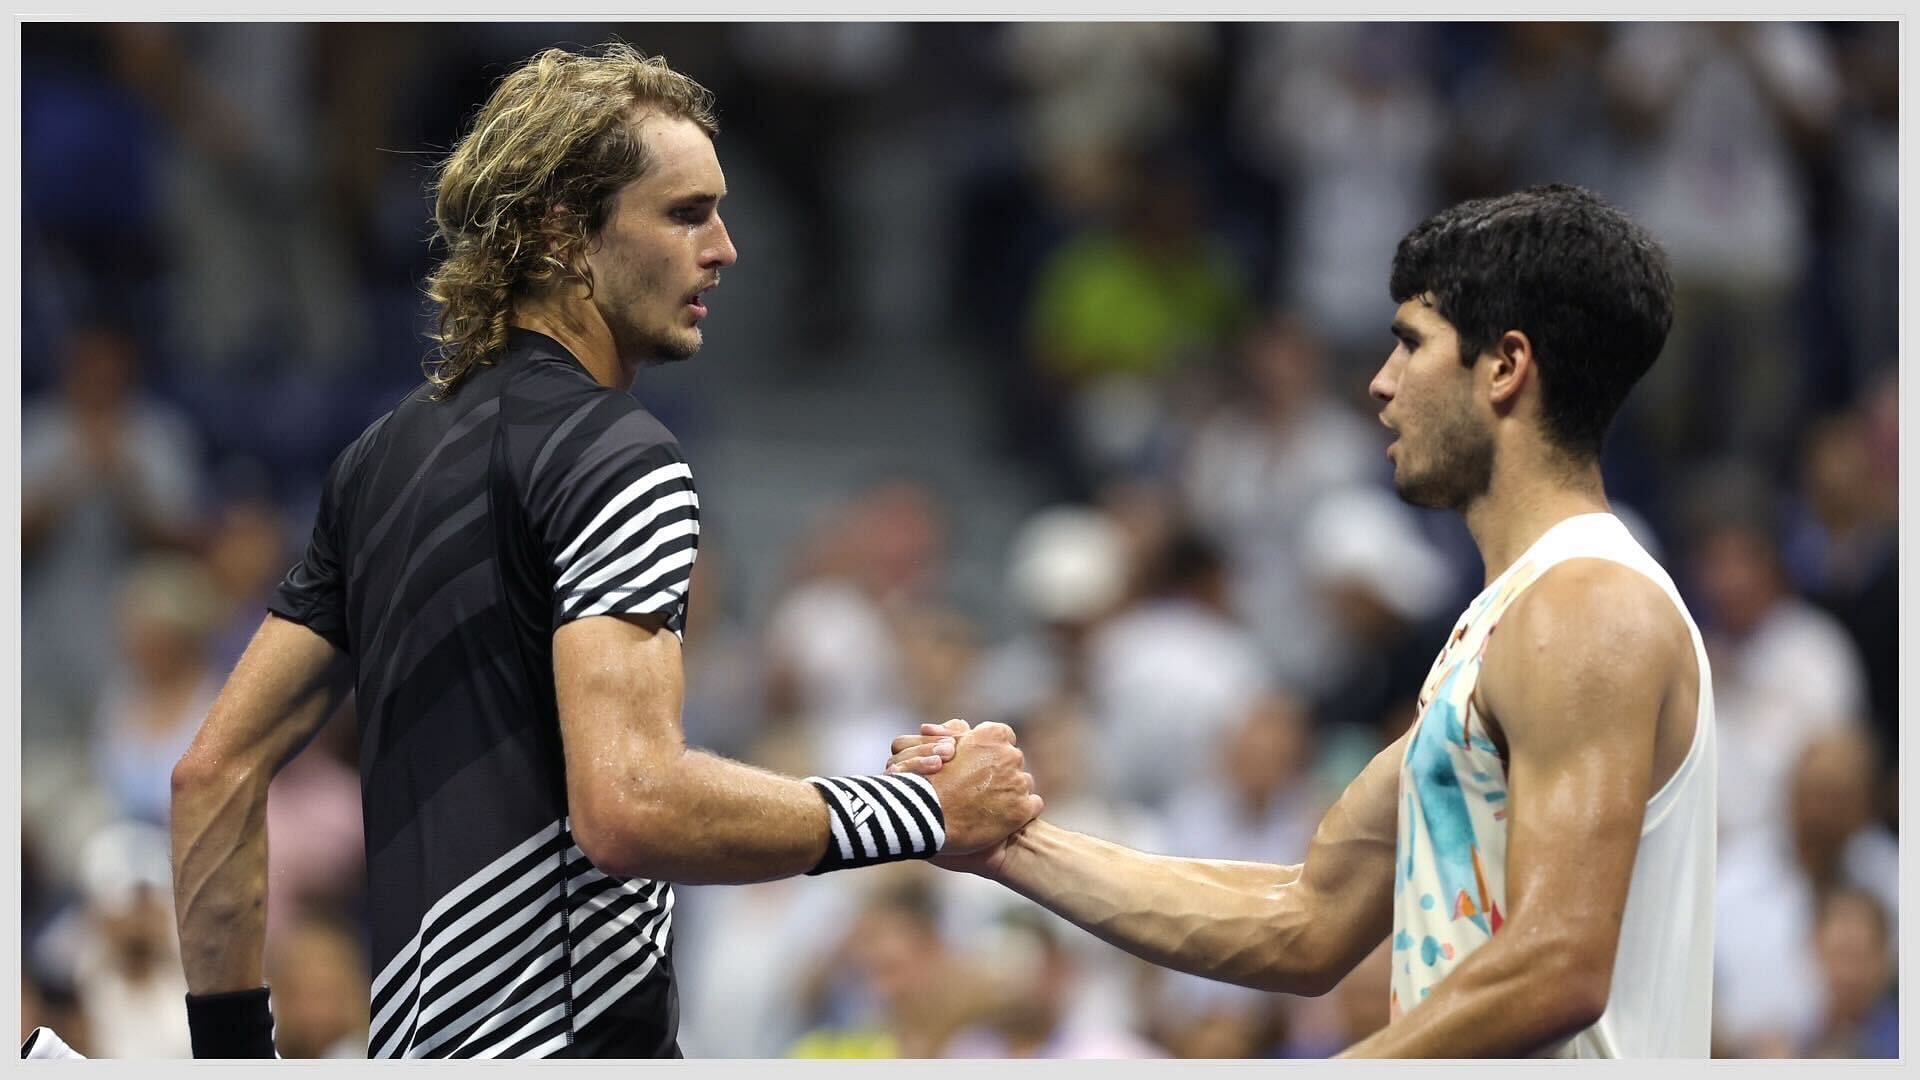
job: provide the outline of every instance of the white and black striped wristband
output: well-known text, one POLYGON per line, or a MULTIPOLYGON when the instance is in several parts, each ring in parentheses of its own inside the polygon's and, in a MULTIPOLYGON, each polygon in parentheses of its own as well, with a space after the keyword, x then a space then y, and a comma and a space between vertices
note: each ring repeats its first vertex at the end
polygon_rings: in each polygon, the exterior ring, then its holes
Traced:
POLYGON ((807 777, 821 794, 829 813, 830 836, 825 855, 809 875, 916 858, 929 858, 939 853, 945 841, 944 814, 932 783, 920 775, 903 774, 848 777, 807 777))

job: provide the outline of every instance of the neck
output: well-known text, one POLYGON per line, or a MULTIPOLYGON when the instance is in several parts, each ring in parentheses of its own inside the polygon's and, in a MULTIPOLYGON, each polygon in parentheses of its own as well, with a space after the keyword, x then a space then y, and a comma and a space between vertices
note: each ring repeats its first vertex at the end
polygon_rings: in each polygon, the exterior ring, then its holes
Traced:
POLYGON ((631 390, 636 372, 634 368, 621 360, 610 327, 591 300, 557 292, 528 299, 516 305, 511 321, 513 326, 548 336, 564 346, 599 384, 618 390, 631 390))
MULTIPOLYGON (((1570 472, 1551 468, 1521 470, 1496 468, 1488 492, 1465 509, 1464 516, 1482 559, 1488 584, 1510 567, 1544 532, 1571 516, 1610 510, 1603 488, 1598 462, 1570 472)), ((1528 455, 1527 460, 1544 460, 1538 451, 1528 455)))

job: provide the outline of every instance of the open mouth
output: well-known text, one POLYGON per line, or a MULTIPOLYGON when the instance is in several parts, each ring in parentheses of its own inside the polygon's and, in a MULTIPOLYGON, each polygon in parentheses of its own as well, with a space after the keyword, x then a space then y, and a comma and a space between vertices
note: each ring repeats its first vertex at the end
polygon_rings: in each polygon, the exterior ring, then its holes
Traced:
POLYGON ((686 299, 686 305, 691 313, 696 319, 704 317, 708 312, 704 301, 705 295, 718 285, 716 281, 688 295, 686 299))

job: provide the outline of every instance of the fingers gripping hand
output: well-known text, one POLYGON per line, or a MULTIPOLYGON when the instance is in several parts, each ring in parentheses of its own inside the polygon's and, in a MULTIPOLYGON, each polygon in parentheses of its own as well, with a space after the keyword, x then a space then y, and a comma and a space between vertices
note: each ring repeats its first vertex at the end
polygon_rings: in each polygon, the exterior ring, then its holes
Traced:
POLYGON ((954 756, 957 738, 968 733, 971 726, 963 719, 954 719, 942 724, 922 724, 918 735, 904 735, 894 738, 891 747, 892 756, 884 770, 888 773, 909 773, 931 777, 954 756))
POLYGON ((995 845, 1038 815, 1045 805, 1033 789, 1033 779, 1025 768, 1023 752, 1017 748, 1011 727, 989 722, 956 737, 953 757, 930 779, 940 797, 947 820, 945 852, 959 855, 995 845))

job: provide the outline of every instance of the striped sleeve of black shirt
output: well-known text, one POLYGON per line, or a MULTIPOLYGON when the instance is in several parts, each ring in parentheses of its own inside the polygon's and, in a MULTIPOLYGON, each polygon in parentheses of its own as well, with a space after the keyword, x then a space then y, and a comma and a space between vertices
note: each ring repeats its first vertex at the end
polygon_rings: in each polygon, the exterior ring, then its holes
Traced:
POLYGON ((342 561, 344 523, 342 519, 345 486, 349 483, 355 463, 363 456, 365 446, 381 426, 377 423, 335 458, 322 487, 314 527, 300 560, 289 570, 267 603, 268 610, 285 619, 304 625, 344 652, 351 652, 346 605, 346 576, 342 561))
POLYGON ((700 523, 698 498, 690 468, 669 431, 627 395, 602 393, 594 396, 562 424, 535 456, 529 487, 530 512, 554 578, 553 625, 604 614, 655 616, 677 634, 683 631, 690 578, 697 551, 700 523))

